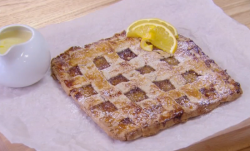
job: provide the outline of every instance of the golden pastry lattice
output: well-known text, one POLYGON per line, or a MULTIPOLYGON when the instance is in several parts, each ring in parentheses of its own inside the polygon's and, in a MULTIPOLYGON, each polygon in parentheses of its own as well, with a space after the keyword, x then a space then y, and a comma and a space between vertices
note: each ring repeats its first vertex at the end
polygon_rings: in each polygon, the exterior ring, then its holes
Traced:
POLYGON ((155 48, 152 52, 145 51, 140 48, 140 38, 127 38, 125 32, 123 32, 112 37, 101 40, 92 44, 87 45, 83 48, 79 47, 71 47, 71 48, 52 60, 51 68, 53 77, 59 81, 67 94, 71 96, 79 105, 108 135, 116 139, 125 140, 132 140, 141 137, 153 135, 166 128, 178 123, 186 121, 188 118, 200 115, 209 112, 223 102, 235 100, 242 92, 239 83, 236 82, 212 60, 202 52, 202 50, 191 40, 180 35, 178 41, 178 47, 176 52, 173 56, 155 48))

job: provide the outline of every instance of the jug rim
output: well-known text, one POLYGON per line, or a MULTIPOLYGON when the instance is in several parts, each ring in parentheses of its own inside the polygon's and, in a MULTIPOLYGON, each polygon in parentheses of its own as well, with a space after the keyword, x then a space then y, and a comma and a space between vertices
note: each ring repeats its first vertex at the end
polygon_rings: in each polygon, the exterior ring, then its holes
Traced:
POLYGON ((4 54, 1 54, 0 52, 0 57, 3 56, 7 55, 13 47, 14 47, 27 44, 28 43, 33 39, 35 33, 33 28, 27 25, 23 24, 9 24, 11 25, 4 26, 0 28, 0 34, 5 30, 9 29, 7 28, 11 28, 18 27, 28 29, 31 33, 31 38, 28 40, 24 42, 19 44, 13 45, 9 48, 8 49, 4 54))

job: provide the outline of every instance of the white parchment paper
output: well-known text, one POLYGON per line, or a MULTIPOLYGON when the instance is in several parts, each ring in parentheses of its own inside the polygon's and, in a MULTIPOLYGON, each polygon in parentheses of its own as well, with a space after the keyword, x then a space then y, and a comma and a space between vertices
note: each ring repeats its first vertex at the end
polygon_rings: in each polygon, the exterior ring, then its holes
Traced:
POLYGON ((84 46, 84 45, 110 36, 127 28, 129 24, 136 20, 144 18, 160 18, 173 24, 177 29, 179 33, 192 39, 201 47, 203 51, 217 62, 222 68, 227 69, 228 73, 237 81, 241 84, 244 94, 236 101, 221 106, 210 113, 190 120, 186 123, 175 126, 163 131, 152 137, 144 138, 129 142, 122 142, 109 138, 84 112, 80 111, 71 98, 64 93, 59 84, 50 77, 50 72, 39 82, 31 86, 24 88, 16 89, 0 86, 0 131, 12 142, 23 143, 39 151, 86 151, 116 151, 139 150, 148 151, 157 150, 162 151, 178 149, 192 144, 215 133, 231 126, 237 124, 250 116, 250 93, 249 89, 250 83, 249 77, 250 73, 249 67, 250 63, 250 30, 246 27, 238 23, 223 13, 223 11, 210 0, 136 0, 124 0, 111 6, 78 19, 68 22, 50 26, 40 29, 50 45, 52 57, 56 56, 71 46, 76 45, 84 46))

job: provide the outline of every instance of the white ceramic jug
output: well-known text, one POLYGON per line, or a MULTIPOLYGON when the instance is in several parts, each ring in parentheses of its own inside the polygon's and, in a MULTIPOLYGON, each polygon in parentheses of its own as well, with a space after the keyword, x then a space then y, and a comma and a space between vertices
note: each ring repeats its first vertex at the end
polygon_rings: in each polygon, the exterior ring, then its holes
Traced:
POLYGON ((13 45, 4 53, 0 53, 0 85, 11 87, 23 87, 31 85, 39 81, 46 73, 49 67, 51 58, 49 49, 47 44, 44 38, 38 31, 33 28, 26 25, 15 24, 0 28, 0 35, 13 30, 16 31, 26 31, 31 33, 31 37, 25 42, 19 44, 13 45))

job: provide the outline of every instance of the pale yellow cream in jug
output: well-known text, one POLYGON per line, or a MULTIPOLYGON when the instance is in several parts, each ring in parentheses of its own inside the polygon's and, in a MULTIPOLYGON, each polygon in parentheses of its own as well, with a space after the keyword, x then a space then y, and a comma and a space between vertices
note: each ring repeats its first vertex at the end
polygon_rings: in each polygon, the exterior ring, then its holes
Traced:
POLYGON ((32 37, 32 33, 26 30, 18 30, 14 29, 16 30, 10 30, 1 32, 0 35, 0 54, 4 54, 11 46, 26 42, 27 41, 32 37))

